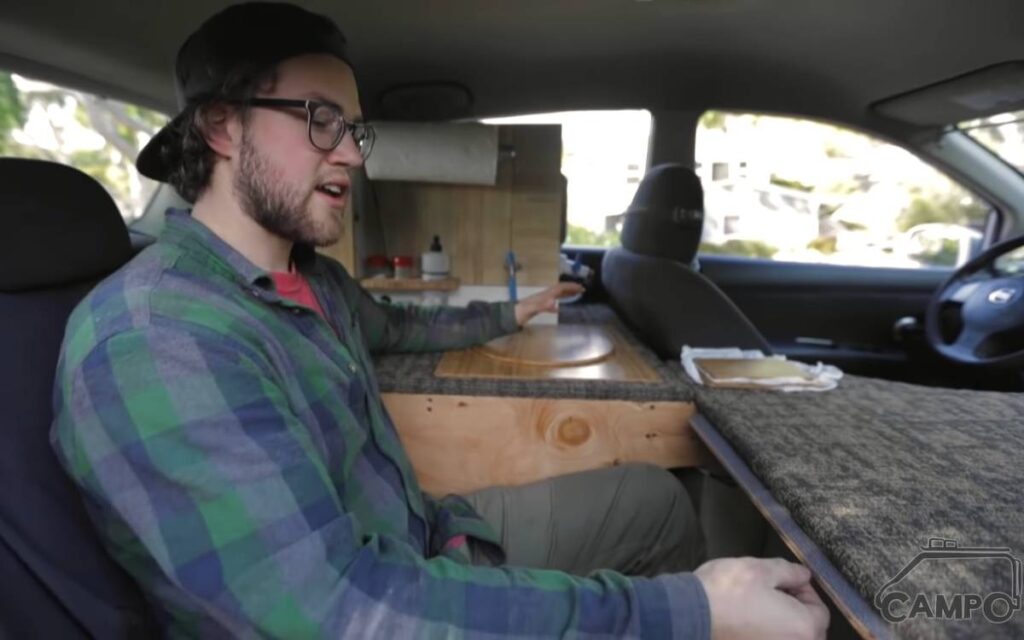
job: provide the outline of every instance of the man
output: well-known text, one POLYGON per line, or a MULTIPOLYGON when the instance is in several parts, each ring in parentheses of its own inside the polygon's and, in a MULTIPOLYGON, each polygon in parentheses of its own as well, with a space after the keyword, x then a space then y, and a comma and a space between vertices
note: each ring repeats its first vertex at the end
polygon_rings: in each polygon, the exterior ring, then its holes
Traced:
POLYGON ((91 293, 70 319, 55 389, 54 445, 114 555, 146 591, 169 634, 208 637, 608 636, 751 638, 821 637, 828 617, 803 568, 783 561, 725 560, 706 564, 694 574, 678 573, 696 562, 699 542, 686 494, 665 471, 636 466, 564 478, 517 490, 495 490, 471 497, 483 512, 523 512, 534 522, 521 534, 513 522, 488 525, 463 498, 438 500, 422 494, 375 386, 368 350, 460 348, 516 329, 573 287, 556 287, 519 304, 473 305, 467 309, 400 309, 376 304, 338 264, 309 250, 338 240, 350 178, 372 144, 372 131, 361 122, 357 88, 342 34, 330 20, 285 4, 251 4, 232 7, 208 20, 180 49, 176 70, 183 112, 153 139, 137 160, 142 173, 170 181, 195 208, 170 214, 162 239, 91 293), (586 578, 522 565, 559 566, 582 573, 604 567, 660 576, 646 579, 603 570, 586 578))

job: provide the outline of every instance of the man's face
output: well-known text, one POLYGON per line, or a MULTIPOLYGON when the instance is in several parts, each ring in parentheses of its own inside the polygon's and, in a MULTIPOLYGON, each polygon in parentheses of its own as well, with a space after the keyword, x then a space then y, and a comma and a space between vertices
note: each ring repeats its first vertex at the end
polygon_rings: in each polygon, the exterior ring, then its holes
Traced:
MULTIPOLYGON (((332 244, 341 238, 344 209, 349 196, 350 181, 349 170, 361 166, 363 161, 351 132, 346 131, 340 144, 329 152, 314 147, 309 138, 306 111, 301 108, 252 108, 243 124, 243 133, 235 165, 233 187, 244 211, 271 233, 294 242, 322 246, 332 244)), ((327 55, 306 55, 286 60, 278 65, 273 90, 259 93, 257 97, 322 101, 340 106, 346 123, 362 119, 354 76, 349 66, 335 57, 327 55)))

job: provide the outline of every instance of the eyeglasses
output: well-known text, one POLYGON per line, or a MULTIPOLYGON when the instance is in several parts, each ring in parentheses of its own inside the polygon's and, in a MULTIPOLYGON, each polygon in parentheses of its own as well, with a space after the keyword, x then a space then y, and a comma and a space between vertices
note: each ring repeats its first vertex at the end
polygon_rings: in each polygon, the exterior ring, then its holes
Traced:
POLYGON ((308 138, 314 147, 323 151, 332 151, 342 142, 346 131, 351 132, 352 137, 364 159, 368 158, 372 150, 375 139, 375 132, 371 124, 363 122, 347 122, 338 106, 329 103, 312 100, 282 99, 273 98, 253 98, 246 100, 233 101, 234 103, 254 107, 277 108, 304 108, 307 115, 308 138))

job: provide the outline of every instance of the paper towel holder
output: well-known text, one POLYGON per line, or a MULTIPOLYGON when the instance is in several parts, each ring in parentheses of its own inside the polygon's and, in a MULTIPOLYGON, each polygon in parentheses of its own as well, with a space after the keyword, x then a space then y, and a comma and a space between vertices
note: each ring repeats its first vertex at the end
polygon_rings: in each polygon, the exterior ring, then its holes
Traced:
POLYGON ((461 83, 444 81, 445 82, 428 82, 397 85, 384 90, 379 94, 378 101, 381 119, 413 121, 444 121, 465 118, 471 114, 474 101, 473 93, 461 83))

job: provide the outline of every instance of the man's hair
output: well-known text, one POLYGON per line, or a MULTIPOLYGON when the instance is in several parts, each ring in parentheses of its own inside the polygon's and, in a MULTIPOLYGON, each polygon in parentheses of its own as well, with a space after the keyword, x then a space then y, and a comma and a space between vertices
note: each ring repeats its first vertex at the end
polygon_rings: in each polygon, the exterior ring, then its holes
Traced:
MULTIPOLYGON (((180 149, 169 150, 163 155, 171 168, 167 180, 187 202, 194 203, 209 185, 215 161, 215 154, 206 141, 207 117, 210 107, 219 103, 233 103, 254 97, 260 90, 271 90, 276 80, 275 67, 265 68, 242 68, 230 73, 217 92, 202 101, 186 106, 175 124, 180 142, 180 149)), ((236 109, 244 124, 247 119, 248 107, 237 104, 236 109)))

